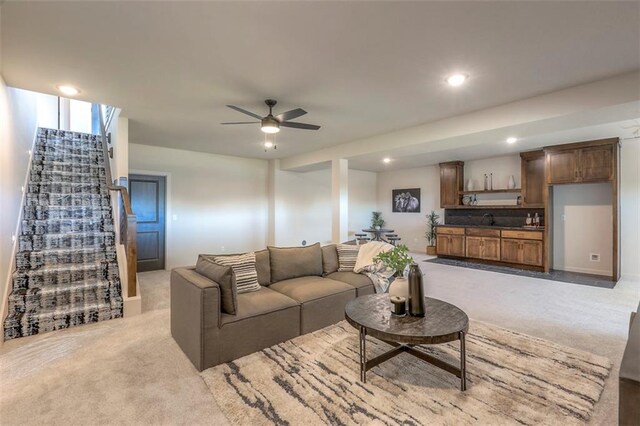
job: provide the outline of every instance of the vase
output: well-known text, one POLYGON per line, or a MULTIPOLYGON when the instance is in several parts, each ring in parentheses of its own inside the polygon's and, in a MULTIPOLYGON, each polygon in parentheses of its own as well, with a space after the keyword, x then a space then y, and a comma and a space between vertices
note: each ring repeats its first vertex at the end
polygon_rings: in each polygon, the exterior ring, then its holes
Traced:
POLYGON ((472 191, 473 189, 473 183, 472 179, 469 179, 467 183, 467 189, 468 191, 472 191))
POLYGON ((396 277, 389 287, 389 295, 390 297, 394 296, 403 297, 407 300, 409 299, 408 279, 404 277, 396 277))
POLYGON ((514 176, 512 175, 509 176, 508 184, 508 188, 510 189, 514 189, 516 185, 515 182, 514 176))
POLYGON ((417 263, 413 263, 410 267, 408 275, 409 298, 408 300, 409 314, 412 316, 425 316, 425 303, 422 273, 417 263))

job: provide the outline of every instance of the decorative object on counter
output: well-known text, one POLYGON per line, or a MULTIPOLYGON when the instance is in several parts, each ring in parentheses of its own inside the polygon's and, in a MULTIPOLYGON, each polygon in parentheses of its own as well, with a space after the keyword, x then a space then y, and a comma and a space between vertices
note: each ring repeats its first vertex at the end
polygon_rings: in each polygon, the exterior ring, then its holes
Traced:
POLYGON ((464 195, 462 198, 462 204, 465 205, 470 205, 473 198, 473 196, 469 195, 464 195))
POLYGON ((409 314, 412 316, 425 316, 425 302, 423 284, 422 272, 417 264, 415 262, 410 265, 408 276, 409 286, 409 314))
POLYGON ((439 224, 439 220, 440 216, 435 213, 436 212, 432 210, 430 214, 426 215, 427 221, 427 228, 425 232, 425 238, 427 239, 428 245, 426 249, 426 255, 436 255, 436 248, 437 232, 436 228, 439 224))
POLYGON ((420 198, 421 188, 411 188, 409 189, 396 189, 392 190, 392 212, 400 213, 404 212, 411 213, 415 213, 420 212, 420 198))
POLYGON ((392 314, 396 315, 397 316, 402 316, 406 315, 406 298, 397 296, 393 296, 389 298, 392 305, 391 310, 392 314))
POLYGON ((380 212, 374 211, 373 213, 372 211, 371 227, 375 229, 380 229, 385 225, 385 221, 382 217, 382 212, 380 212))
POLYGON ((530 212, 529 214, 528 212, 527 217, 525 222, 526 226, 532 226, 533 222, 530 212))
POLYGON ((473 205, 474 206, 478 204, 477 194, 474 194, 472 199, 470 205, 473 205))
POLYGON ((488 175, 486 174, 484 174, 484 189, 485 191, 488 190, 488 175))
POLYGON ((509 176, 508 185, 508 189, 515 189, 516 186, 514 176, 512 175, 509 176))
POLYGON ((409 298, 408 285, 407 278, 403 277, 404 272, 408 265, 412 264, 415 260, 408 254, 409 251, 406 245, 401 244, 388 251, 379 253, 378 255, 373 258, 374 262, 382 262, 384 266, 394 271, 395 280, 389 285, 389 295, 409 298))
POLYGON ((473 189, 473 181, 472 179, 468 179, 467 184, 467 189, 468 191, 472 191, 473 189))
POLYGON ((516 205, 521 206, 522 204, 522 197, 523 196, 519 195, 516 200, 516 205))

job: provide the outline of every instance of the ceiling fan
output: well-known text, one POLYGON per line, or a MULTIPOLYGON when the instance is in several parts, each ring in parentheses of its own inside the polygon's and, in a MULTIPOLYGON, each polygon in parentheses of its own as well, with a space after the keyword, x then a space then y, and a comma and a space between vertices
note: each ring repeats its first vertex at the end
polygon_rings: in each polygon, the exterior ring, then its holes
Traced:
POLYGON ((277 101, 272 99, 268 99, 264 102, 269 108, 269 114, 264 117, 233 105, 226 105, 227 107, 250 116, 260 121, 242 122, 226 122, 221 124, 225 125, 246 124, 251 124, 260 123, 262 132, 270 134, 277 133, 280 131, 280 126, 308 130, 317 130, 321 127, 317 125, 288 121, 297 118, 307 113, 304 109, 298 108, 273 116, 272 109, 277 103, 277 101))

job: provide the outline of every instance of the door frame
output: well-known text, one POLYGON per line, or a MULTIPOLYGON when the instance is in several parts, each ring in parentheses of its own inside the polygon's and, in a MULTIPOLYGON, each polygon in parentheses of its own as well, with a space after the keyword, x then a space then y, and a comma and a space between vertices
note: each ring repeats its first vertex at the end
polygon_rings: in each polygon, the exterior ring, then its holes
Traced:
POLYGON ((165 266, 164 270, 172 270, 169 264, 170 254, 170 249, 171 245, 169 243, 172 239, 170 222, 172 222, 172 201, 171 197, 172 179, 170 172, 148 170, 146 169, 129 169, 127 177, 128 181, 131 174, 137 175, 160 176, 165 178, 165 234, 165 266))

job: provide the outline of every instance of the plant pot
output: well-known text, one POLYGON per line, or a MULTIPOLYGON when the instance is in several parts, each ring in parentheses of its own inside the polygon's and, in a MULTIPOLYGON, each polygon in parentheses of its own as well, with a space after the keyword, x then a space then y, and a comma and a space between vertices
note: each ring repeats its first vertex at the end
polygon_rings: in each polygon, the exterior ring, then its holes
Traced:
POLYGON ((409 294, 408 279, 404 277, 396 277, 389 287, 389 295, 390 297, 394 296, 403 297, 407 300, 409 299, 409 294))
POLYGON ((426 254, 428 255, 432 255, 433 256, 437 255, 437 251, 436 246, 427 246, 426 250, 426 254))

